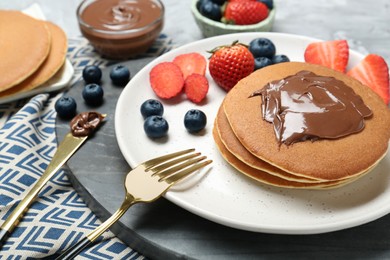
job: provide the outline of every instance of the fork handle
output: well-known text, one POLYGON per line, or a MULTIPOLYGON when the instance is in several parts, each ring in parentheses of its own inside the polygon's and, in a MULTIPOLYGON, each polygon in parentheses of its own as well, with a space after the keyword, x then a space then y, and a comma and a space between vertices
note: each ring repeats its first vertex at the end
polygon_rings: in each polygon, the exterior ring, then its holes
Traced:
POLYGON ((3 245, 3 244, 6 240, 10 234, 10 232, 4 229, 0 229, 0 249, 3 245))
POLYGON ((88 237, 84 237, 83 239, 78 242, 73 246, 65 251, 58 257, 57 256, 56 260, 68 260, 73 259, 80 253, 89 245, 94 241, 89 240, 88 237))
POLYGON ((119 209, 108 219, 89 234, 81 240, 71 247, 65 251, 59 256, 55 260, 66 260, 75 258, 78 254, 82 252, 86 247, 92 243, 109 228, 119 219, 131 206, 137 202, 134 197, 127 193, 125 199, 119 209))

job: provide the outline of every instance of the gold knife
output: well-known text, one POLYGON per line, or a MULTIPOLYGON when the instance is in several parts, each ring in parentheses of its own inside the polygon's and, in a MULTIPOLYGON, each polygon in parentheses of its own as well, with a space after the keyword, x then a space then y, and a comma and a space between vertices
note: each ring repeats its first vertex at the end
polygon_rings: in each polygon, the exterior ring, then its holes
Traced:
POLYGON ((79 148, 102 121, 106 115, 103 115, 96 112, 82 112, 71 120, 71 131, 65 135, 64 139, 60 144, 50 163, 43 174, 34 186, 28 193, 25 198, 21 201, 5 221, 0 228, 0 249, 5 241, 13 230, 18 224, 24 214, 35 199, 40 191, 49 180, 68 160, 79 148))

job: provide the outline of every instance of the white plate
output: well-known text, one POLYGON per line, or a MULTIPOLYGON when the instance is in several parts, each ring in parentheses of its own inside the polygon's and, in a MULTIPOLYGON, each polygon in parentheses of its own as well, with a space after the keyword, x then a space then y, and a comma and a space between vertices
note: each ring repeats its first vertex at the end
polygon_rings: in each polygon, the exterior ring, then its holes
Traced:
POLYGON ((0 104, 2 104, 29 97, 38 94, 43 93, 47 93, 57 91, 67 86, 71 80, 74 73, 74 70, 72 65, 68 59, 66 59, 64 64, 56 74, 48 81, 42 85, 36 88, 29 91, 18 93, 13 94, 2 98, 0 98, 0 104))
MULTIPOLYGON (((156 97, 149 84, 149 73, 152 67, 163 61, 172 61, 176 55, 189 52, 198 52, 209 58, 207 51, 219 45, 228 44, 236 40, 246 43, 257 37, 267 37, 275 43, 278 54, 287 54, 292 61, 303 61, 304 50, 308 43, 320 40, 300 36, 275 33, 242 33, 209 38, 180 47, 158 58, 146 66, 129 82, 118 100, 115 117, 116 136, 122 153, 129 164, 133 167, 150 158, 170 152, 193 147, 214 160, 212 166, 195 185, 182 184, 178 187, 171 190, 165 195, 167 199, 187 210, 212 221, 235 228, 258 232, 289 234, 313 234, 343 229, 369 222, 390 212, 390 190, 389 179, 390 159, 389 155, 368 175, 347 186, 338 189, 321 191, 284 189, 260 184, 240 174, 227 164, 217 150, 212 137, 213 122, 218 108, 226 93, 215 85, 209 74, 210 90, 205 104, 195 105, 184 98, 167 101, 163 101, 165 110, 164 115, 170 125, 168 137, 162 140, 151 140, 145 134, 143 128, 143 120, 139 110, 141 105, 145 100, 156 97), (191 135, 185 129, 183 122, 184 113, 192 108, 198 108, 204 111, 208 118, 208 124, 203 135, 191 135)), ((351 50, 349 67, 358 62, 363 56, 351 50)))

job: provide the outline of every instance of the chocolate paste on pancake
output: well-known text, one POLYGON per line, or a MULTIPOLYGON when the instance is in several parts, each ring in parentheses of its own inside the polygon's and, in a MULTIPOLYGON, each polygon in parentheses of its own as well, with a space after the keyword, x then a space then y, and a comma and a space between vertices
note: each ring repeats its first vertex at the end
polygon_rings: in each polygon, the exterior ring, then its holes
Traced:
POLYGON ((355 94, 354 90, 341 81, 331 77, 320 76, 310 71, 302 71, 280 80, 273 81, 267 84, 260 90, 254 92, 251 96, 261 95, 262 99, 262 115, 264 120, 273 124, 277 140, 281 143, 289 145, 295 142, 310 140, 314 141, 320 139, 335 139, 359 132, 364 129, 364 118, 371 116, 372 112, 364 103, 361 97, 355 94))
POLYGON ((70 124, 72 135, 78 137, 89 136, 100 124, 104 118, 105 116, 97 112, 82 112, 76 116, 71 120, 70 124))

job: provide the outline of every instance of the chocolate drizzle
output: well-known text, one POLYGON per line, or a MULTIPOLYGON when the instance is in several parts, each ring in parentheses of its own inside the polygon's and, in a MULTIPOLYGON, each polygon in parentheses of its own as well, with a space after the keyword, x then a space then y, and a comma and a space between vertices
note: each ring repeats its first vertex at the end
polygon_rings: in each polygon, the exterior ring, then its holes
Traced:
POLYGON ((250 97, 261 95, 262 99, 262 116, 264 120, 273 124, 276 137, 279 143, 283 143, 289 145, 296 142, 308 140, 314 141, 320 139, 337 139, 355 133, 362 131, 364 127, 364 119, 372 115, 372 111, 366 106, 360 96, 356 95, 354 90, 341 81, 331 77, 320 76, 308 71, 301 71, 296 74, 289 76, 283 79, 270 82, 261 89, 253 93, 250 97))
POLYGON ((73 136, 80 137, 89 136, 100 124, 105 117, 105 115, 103 115, 97 112, 84 112, 79 114, 72 119, 70 123, 71 131, 73 136))

